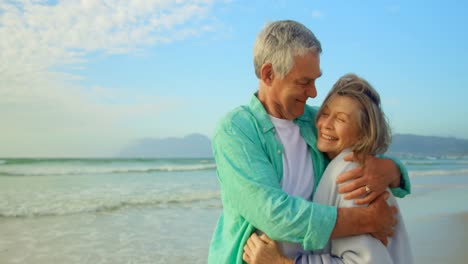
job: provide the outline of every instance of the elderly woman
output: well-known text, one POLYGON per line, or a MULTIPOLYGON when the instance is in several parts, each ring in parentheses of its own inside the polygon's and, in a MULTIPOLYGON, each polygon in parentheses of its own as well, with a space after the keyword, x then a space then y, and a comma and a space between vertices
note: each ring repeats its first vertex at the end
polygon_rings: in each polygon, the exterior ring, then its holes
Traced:
MULTIPOLYGON (((367 81, 353 74, 348 74, 339 79, 330 91, 317 115, 316 122, 318 133, 317 146, 320 151, 326 153, 331 162, 326 169, 314 195, 313 202, 340 207, 356 207, 352 200, 345 200, 342 194, 338 193, 337 176, 349 170, 365 164, 366 156, 381 154, 387 150, 391 137, 390 131, 381 107, 380 96, 367 81), (354 162, 343 159, 352 152, 354 156, 354 162)), ((377 239, 370 235, 360 235, 330 240, 323 250, 311 252, 305 252, 292 258, 285 256, 277 243, 264 234, 259 236, 255 232, 248 240, 244 248, 244 260, 250 264, 297 263, 301 264, 324 263, 413 263, 408 237, 400 212, 393 236, 389 238, 387 246, 377 239)), ((397 205, 395 198, 389 192, 387 202, 392 205, 397 205)), ((372 192, 372 186, 364 186, 367 193, 372 192)))

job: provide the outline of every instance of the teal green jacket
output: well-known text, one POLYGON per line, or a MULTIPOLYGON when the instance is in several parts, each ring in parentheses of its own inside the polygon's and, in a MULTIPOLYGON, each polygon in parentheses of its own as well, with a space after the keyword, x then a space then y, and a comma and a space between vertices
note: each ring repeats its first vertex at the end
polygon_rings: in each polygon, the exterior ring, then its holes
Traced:
MULTIPOLYGON (((230 263, 243 263, 242 257, 244 244, 255 229, 261 230, 273 239, 279 241, 287 241, 301 243, 304 249, 309 250, 320 249, 325 246, 329 239, 336 222, 337 208, 331 206, 318 204, 307 201, 300 197, 290 196, 283 192, 280 184, 283 172, 282 161, 283 147, 275 135, 275 129, 266 111, 258 98, 254 95, 249 104, 235 109, 222 119, 216 129, 212 140, 214 156, 217 166, 217 175, 220 183, 223 208, 211 241, 208 259, 208 263, 215 264, 230 263)), ((316 147, 317 132, 314 120, 318 109, 306 105, 304 114, 294 121, 300 128, 301 134, 310 149, 315 177, 314 191, 329 161, 316 147)), ((409 193, 410 189, 408 175, 404 167, 399 163, 403 176, 404 187, 393 190, 394 195, 401 197, 409 193)))

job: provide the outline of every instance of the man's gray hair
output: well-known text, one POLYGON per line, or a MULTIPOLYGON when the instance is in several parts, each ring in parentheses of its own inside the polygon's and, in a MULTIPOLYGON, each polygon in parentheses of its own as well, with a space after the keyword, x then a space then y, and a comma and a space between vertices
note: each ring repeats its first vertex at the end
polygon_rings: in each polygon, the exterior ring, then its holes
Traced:
POLYGON ((294 56, 301 56, 309 52, 314 52, 318 54, 322 52, 321 44, 320 43, 311 30, 310 30, 302 24, 291 20, 283 20, 281 21, 277 21, 267 24, 263 30, 258 35, 254 45, 254 64, 256 77, 260 79, 260 71, 263 64, 271 63, 276 76, 282 79, 287 75, 294 65, 294 56))

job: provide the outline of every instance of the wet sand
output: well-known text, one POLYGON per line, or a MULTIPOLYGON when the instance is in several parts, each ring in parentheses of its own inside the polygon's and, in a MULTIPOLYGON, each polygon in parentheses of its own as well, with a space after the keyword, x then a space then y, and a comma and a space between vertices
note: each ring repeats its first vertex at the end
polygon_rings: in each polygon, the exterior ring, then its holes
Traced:
POLYGON ((468 212, 438 216, 422 219, 408 219, 406 222, 411 241, 414 258, 416 264, 441 263, 463 264, 468 263, 468 212))

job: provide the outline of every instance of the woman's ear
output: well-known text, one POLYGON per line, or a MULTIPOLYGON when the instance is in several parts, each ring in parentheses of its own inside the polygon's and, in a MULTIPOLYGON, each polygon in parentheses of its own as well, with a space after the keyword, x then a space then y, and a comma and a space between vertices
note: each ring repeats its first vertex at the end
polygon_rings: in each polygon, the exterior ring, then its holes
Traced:
POLYGON ((267 63, 262 65, 260 73, 261 80, 266 84, 270 86, 274 78, 274 72, 271 63, 267 63))

